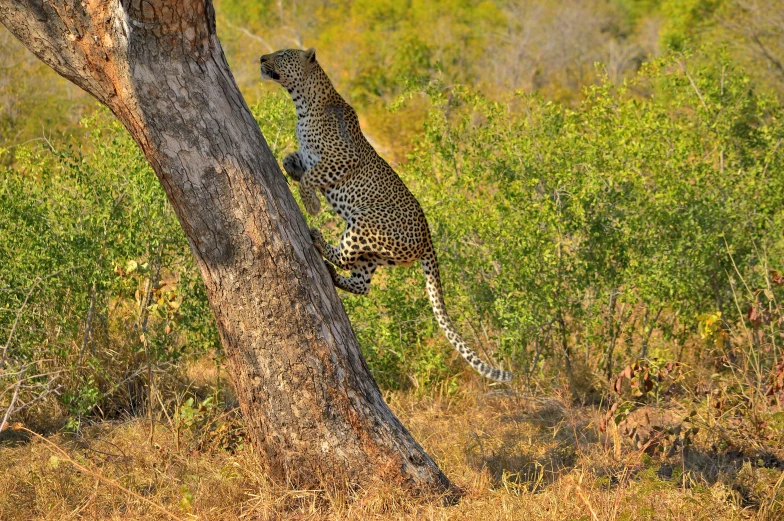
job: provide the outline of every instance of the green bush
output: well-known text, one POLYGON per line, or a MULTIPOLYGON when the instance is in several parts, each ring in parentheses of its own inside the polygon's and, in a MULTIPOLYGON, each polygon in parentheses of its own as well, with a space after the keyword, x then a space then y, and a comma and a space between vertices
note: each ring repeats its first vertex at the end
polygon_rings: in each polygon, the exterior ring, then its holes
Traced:
POLYGON ((40 392, 48 395, 48 403, 59 404, 61 412, 74 417, 98 410, 110 416, 138 405, 144 394, 145 364, 167 367, 184 356, 200 355, 219 345, 201 282, 190 255, 184 235, 151 169, 130 136, 105 112, 82 121, 90 137, 81 145, 65 142, 16 148, 14 167, 7 167, 0 178, 0 330, 4 332, 3 344, 8 343, 2 383, 13 386, 16 371, 24 370, 29 377, 19 404, 26 405, 40 392))
MULTIPOLYGON (((589 369, 610 373, 614 357, 635 357, 654 328, 659 339, 677 338, 679 347, 695 333, 700 312, 717 310, 740 318, 734 305, 741 280, 750 287, 765 287, 769 267, 781 267, 784 217, 784 164, 782 107, 776 100, 755 92, 747 78, 726 60, 694 70, 687 55, 649 63, 633 81, 617 87, 607 82, 587 89, 585 102, 573 110, 521 93, 497 103, 465 88, 430 86, 428 91, 433 107, 422 138, 403 174, 426 209, 446 277, 448 308, 463 319, 463 332, 490 331, 487 338, 498 342, 500 354, 524 374, 532 372, 538 345, 542 356, 580 357, 589 369), (623 335, 626 351, 618 353, 616 343, 623 335)), ((392 274, 385 290, 376 290, 372 300, 403 328, 401 334, 381 338, 403 354, 432 333, 419 323, 429 315, 420 278, 401 271, 392 274), (393 318, 403 309, 403 321, 393 318)), ((377 324, 382 313, 371 305, 367 323, 377 324)), ((777 359, 774 351, 766 358, 769 365, 777 359)))
MULTIPOLYGON (((748 291, 767 286, 768 269, 782 269, 784 213, 784 128, 781 104, 754 90, 748 79, 725 59, 697 60, 678 55, 648 64, 634 80, 617 87, 608 82, 586 89, 584 102, 572 109, 521 93, 495 102, 466 87, 428 83, 418 96, 426 96, 431 108, 423 131, 399 172, 425 207, 441 263, 448 306, 466 340, 487 357, 492 353, 525 380, 535 376, 607 377, 622 364, 641 357, 694 358, 732 349, 722 331, 748 323, 748 291), (710 339, 704 335, 706 317, 712 317, 710 339)), ((31 377, 20 396, 30 414, 49 403, 71 418, 99 412, 109 417, 144 403, 148 365, 175 374, 180 360, 219 352, 217 334, 185 238, 151 170, 128 134, 102 113, 83 122, 91 137, 81 147, 67 142, 20 147, 0 180, 0 328, 10 339, 2 385, 12 385, 15 371, 25 369, 31 377), (44 389, 50 389, 47 400, 31 402, 44 389)), ((473 375, 448 344, 433 318, 419 268, 391 268, 378 271, 370 296, 341 295, 374 374, 383 388, 455 386, 460 375, 473 375)), ((278 160, 296 147, 293 106, 283 91, 271 90, 251 109, 278 160)), ((330 210, 311 220, 335 243, 343 225, 330 210)), ((760 375, 774 366, 780 350, 758 344, 753 352, 760 375)), ((780 286, 774 286, 768 298, 781 299, 780 286)))

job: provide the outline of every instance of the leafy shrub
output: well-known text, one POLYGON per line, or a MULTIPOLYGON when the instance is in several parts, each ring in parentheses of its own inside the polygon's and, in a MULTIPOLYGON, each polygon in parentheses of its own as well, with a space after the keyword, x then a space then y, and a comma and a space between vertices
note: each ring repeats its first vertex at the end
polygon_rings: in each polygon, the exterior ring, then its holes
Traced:
MULTIPOLYGON (((422 137, 402 173, 426 209, 446 280, 447 303, 469 339, 486 347, 493 347, 523 375, 540 371, 542 362, 560 359, 566 370, 578 363, 609 378, 618 359, 672 354, 672 346, 694 345, 699 315, 712 312, 735 315, 735 292, 741 280, 763 287, 769 261, 782 258, 784 178, 778 174, 784 166, 782 107, 776 100, 754 91, 746 77, 726 61, 693 69, 688 55, 649 63, 635 80, 617 87, 608 82, 587 89, 585 102, 573 110, 521 93, 496 103, 467 88, 430 85, 426 89, 433 106, 422 137)), ((371 304, 349 304, 355 325, 373 327, 375 349, 393 354, 411 367, 401 372, 419 372, 416 353, 433 338, 434 327, 418 271, 390 270, 383 283, 375 286, 371 304)), ((778 355, 770 351, 766 364, 771 364, 778 355)))
MULTIPOLYGON (((769 286, 768 275, 783 251, 782 105, 754 90, 746 77, 725 60, 695 67, 689 56, 678 55, 649 64, 634 80, 617 87, 608 81, 586 90, 584 103, 572 109, 521 93, 495 102, 466 87, 427 83, 417 97, 426 97, 431 108, 423 131, 399 171, 424 206, 442 266, 448 307, 467 340, 487 357, 492 353, 524 379, 566 375, 573 390, 598 379, 609 381, 616 369, 638 358, 684 359, 727 354, 739 341, 723 331, 759 318, 736 304, 740 285, 757 288, 755 303, 780 301, 781 285, 769 286), (706 316, 720 317, 704 342, 706 316)), ((20 147, 0 181, 0 327, 11 339, 4 353, 4 385, 11 390, 19 370, 30 371, 16 403, 30 414, 49 403, 71 419, 87 414, 112 415, 144 404, 150 376, 177 373, 177 361, 220 351, 211 313, 180 227, 142 154, 124 131, 103 112, 83 122, 91 138, 81 146, 66 142, 20 147)), ((378 271, 370 297, 342 296, 376 380, 385 388, 455 386, 457 376, 473 374, 449 346, 432 317, 420 269, 395 268, 378 271)), ((278 160, 296 147, 294 109, 284 92, 271 89, 252 110, 278 160)), ((771 343, 753 345, 757 378, 764 380, 774 367, 780 351, 771 343)), ((336 242, 343 225, 330 210, 310 220, 336 242)), ((763 325, 777 331, 781 324, 768 320, 763 325)))
POLYGON ((16 150, 16 163, 3 172, 0 185, 0 328, 5 334, 3 383, 12 386, 19 370, 29 376, 15 409, 21 412, 36 400, 36 392, 58 405, 61 412, 73 418, 100 411, 108 417, 139 405, 147 384, 145 366, 168 367, 181 358, 201 354, 217 347, 217 337, 201 283, 190 256, 183 233, 151 169, 130 136, 104 112, 82 121, 90 136, 82 146, 66 142, 21 147, 16 150))

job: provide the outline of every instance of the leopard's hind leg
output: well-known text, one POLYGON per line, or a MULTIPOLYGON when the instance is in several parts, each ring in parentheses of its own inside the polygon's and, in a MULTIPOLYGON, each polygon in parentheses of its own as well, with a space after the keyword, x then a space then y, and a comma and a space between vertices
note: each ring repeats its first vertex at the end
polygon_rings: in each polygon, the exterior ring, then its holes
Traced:
POLYGON ((355 230, 349 225, 341 236, 340 242, 338 247, 334 247, 327 242, 320 231, 315 228, 310 228, 311 237, 315 247, 325 260, 341 269, 349 270, 353 269, 354 265, 363 257, 367 257, 370 253, 361 250, 355 236, 355 230))
POLYGON ((325 260, 325 263, 334 283, 336 287, 354 294, 363 295, 369 293, 372 278, 376 269, 380 264, 377 258, 369 256, 361 256, 354 264, 350 270, 350 277, 339 275, 331 263, 325 260))

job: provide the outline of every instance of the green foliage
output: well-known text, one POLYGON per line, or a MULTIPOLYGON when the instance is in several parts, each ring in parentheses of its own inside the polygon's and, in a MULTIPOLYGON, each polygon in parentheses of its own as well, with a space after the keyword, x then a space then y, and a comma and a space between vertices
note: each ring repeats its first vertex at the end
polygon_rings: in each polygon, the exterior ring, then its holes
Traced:
MULTIPOLYGON (((433 107, 423 135, 403 172, 426 209, 445 275, 448 307, 462 319, 461 329, 477 343, 498 342, 500 354, 525 374, 535 369, 538 345, 548 359, 579 347, 591 369, 603 368, 619 355, 609 348, 624 305, 632 315, 624 332, 627 358, 640 328, 658 329, 664 337, 685 339, 696 332, 698 315, 733 302, 737 274, 760 285, 765 276, 767 259, 781 259, 784 189, 779 171, 784 168, 782 110, 777 101, 754 92, 745 76, 724 62, 721 67, 692 69, 686 56, 652 62, 634 82, 617 87, 607 83, 587 89, 585 102, 573 111, 522 93, 499 104, 466 88, 431 86, 430 95, 433 107), (652 94, 644 99, 633 94, 642 90, 652 94)), ((414 361, 434 331, 419 272, 392 270, 371 296, 375 305, 350 307, 355 324, 373 324, 373 343, 393 353, 415 373, 425 370, 414 361)))
POLYGON ((666 18, 666 22, 662 32, 662 45, 667 48, 679 52, 685 50, 690 42, 699 37, 699 32, 712 24, 711 18, 723 2, 719 0, 663 0, 661 7, 661 12, 666 18))
MULTIPOLYGON (((342 64, 339 70, 328 69, 334 80, 357 106, 365 107, 381 98, 389 100, 400 92, 403 85, 400 79, 408 77, 431 77, 447 69, 451 78, 464 82, 476 79, 477 69, 474 65, 483 61, 485 48, 494 27, 505 25, 505 16, 497 3, 479 0, 443 0, 424 2, 385 0, 366 0, 355 2, 307 2, 296 5, 279 4, 278 8, 265 7, 263 3, 250 7, 238 0, 221 0, 217 5, 217 13, 230 24, 229 29, 236 33, 238 25, 263 35, 274 48, 290 47, 299 43, 305 47, 316 46, 320 61, 325 64, 342 64), (350 63, 346 63, 346 56, 351 56, 350 63)), ((228 40, 232 53, 250 60, 243 49, 234 49, 234 40, 228 40)))
MULTIPOLYGON (((781 255, 782 180, 771 173, 782 167, 780 105, 750 89, 748 80, 725 62, 720 69, 691 68, 687 56, 651 63, 634 82, 617 88, 608 82, 586 90, 586 101, 573 110, 521 93, 499 103, 467 88, 425 84, 432 108, 423 132, 401 172, 425 206, 440 256, 449 306, 468 342, 494 352, 521 375, 558 374, 556 359, 585 352, 578 363, 598 372, 637 355, 642 336, 658 331, 660 340, 652 349, 666 350, 665 338, 684 340, 705 331, 705 316, 717 316, 716 303, 732 303, 736 275, 759 282, 766 273, 765 259, 781 255), (615 338, 623 336, 622 347, 615 350, 615 338)), ((107 338, 113 336, 112 321, 123 317, 130 356, 144 348, 135 325, 146 282, 161 272, 147 307, 152 326, 145 338, 157 362, 216 348, 215 331, 182 234, 152 174, 125 133, 99 116, 85 122, 91 131, 90 153, 27 148, 18 153, 20 166, 4 178, 4 281, 18 281, 4 308, 16 310, 36 277, 71 267, 44 283, 34 302, 57 302, 40 325, 25 323, 11 350, 20 362, 33 357, 32 343, 49 341, 54 327, 67 334, 51 348, 60 358, 83 364, 81 341, 94 285, 107 338)), ((433 321, 419 269, 381 269, 370 296, 342 298, 375 376, 384 388, 433 387, 466 370, 433 321)), ((284 92, 271 89, 251 108, 278 160, 296 148, 293 106, 284 92)), ((99 376, 102 363, 89 358, 76 390, 63 392, 61 403, 73 416, 90 411, 115 389, 99 376)), ((312 221, 336 241, 343 224, 329 210, 312 221)), ((711 321, 712 336, 722 335, 721 324, 711 321)), ((5 314, 7 331, 15 314, 5 314)))
POLYGON ((13 161, 15 145, 62 135, 65 130, 79 134, 78 123, 87 108, 93 106, 92 100, 76 86, 55 74, 42 62, 24 48, 4 27, 0 26, 0 147, 10 147, 9 153, 2 154, 0 158, 1 164, 8 165, 13 161))
MULTIPOLYGON (((118 381, 133 384, 140 379, 142 364, 166 364, 219 347, 217 337, 201 284, 181 229, 151 169, 130 136, 102 111, 82 122, 90 137, 83 146, 55 142, 46 147, 35 144, 17 148, 14 168, 5 168, 0 182, 0 328, 10 339, 6 364, 16 370, 32 364, 40 375, 50 371, 54 374, 33 380, 43 386, 56 379, 59 388, 57 400, 71 417, 91 412, 98 406, 107 414, 112 414, 113 402, 124 389, 118 388, 118 381), (11 337, 17 315, 20 320, 11 337)), ((125 396, 132 401, 139 397, 125 396)))
MULTIPOLYGON (((493 354, 524 379, 563 374, 568 360, 574 371, 606 377, 636 358, 698 358, 736 348, 728 329, 743 325, 777 334, 781 324, 765 318, 764 305, 780 302, 781 284, 770 287, 769 270, 782 268, 784 134, 781 103, 758 90, 737 65, 737 53, 718 44, 694 55, 670 51, 714 42, 716 17, 734 11, 734 2, 629 0, 592 4, 591 32, 575 23, 568 3, 523 5, 479 1, 246 3, 240 0, 221 0, 217 6, 223 39, 236 74, 252 62, 252 85, 258 83, 259 34, 276 47, 313 44, 340 91, 358 108, 362 124, 386 156, 406 160, 396 167, 425 207, 442 266, 447 305, 467 341, 486 358, 493 354), (529 20, 603 38, 590 46, 634 50, 640 29, 658 15, 665 19, 662 41, 670 57, 647 63, 633 79, 623 82, 624 72, 638 68, 640 55, 613 72, 608 66, 588 70, 570 54, 558 54, 549 37, 524 46, 525 37, 537 35, 529 20), (575 66, 573 78, 544 80, 555 62, 575 66), (529 85, 541 93, 490 88, 503 76, 510 86, 529 85), (534 65, 528 81, 519 78, 522 59, 534 65)), ((112 414, 143 401, 147 364, 176 372, 176 361, 219 350, 215 327, 183 234, 152 172, 130 137, 103 113, 86 118, 75 136, 86 136, 83 143, 59 138, 10 147, 0 153, 5 168, 0 183, 0 330, 11 336, 5 367, 36 372, 23 403, 43 389, 75 426, 83 414, 112 414)), ((342 296, 374 375, 384 388, 453 386, 471 372, 449 346, 434 321, 419 268, 389 268, 378 271, 370 297, 342 296)), ((251 110, 277 159, 296 149, 294 105, 280 88, 263 85, 251 110)), ((0 121, 1 145, 30 136, 37 103, 26 85, 7 88, 1 76, 0 104, 26 100, 14 117, 0 121)), ((335 244, 344 224, 327 210, 311 221, 335 244)), ((781 350, 754 345, 755 367, 764 374, 781 350)), ((41 102, 54 126, 65 125, 60 113, 41 102)))

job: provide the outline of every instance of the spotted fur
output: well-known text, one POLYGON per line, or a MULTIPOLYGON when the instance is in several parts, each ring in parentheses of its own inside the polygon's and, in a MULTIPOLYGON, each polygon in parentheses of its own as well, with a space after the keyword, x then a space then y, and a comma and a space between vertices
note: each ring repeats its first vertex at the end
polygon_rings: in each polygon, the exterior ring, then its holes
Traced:
POLYGON ((307 212, 316 215, 320 208, 317 189, 347 225, 337 248, 328 244, 317 229, 310 229, 314 244, 325 260, 335 286, 356 294, 368 294, 373 274, 378 266, 409 265, 418 259, 422 264, 428 294, 436 319, 450 342, 472 367, 483 376, 498 381, 509 381, 512 373, 493 368, 481 360, 466 344, 455 329, 446 311, 439 273, 439 267, 426 219, 418 202, 387 162, 380 157, 361 132, 355 110, 342 99, 317 61, 313 48, 306 51, 289 49, 261 56, 261 76, 281 84, 289 93, 295 105, 298 119, 296 131, 300 149, 286 157, 283 162, 284 170, 299 184, 301 196, 307 212), (350 271, 350 277, 339 275, 334 267, 350 271))

